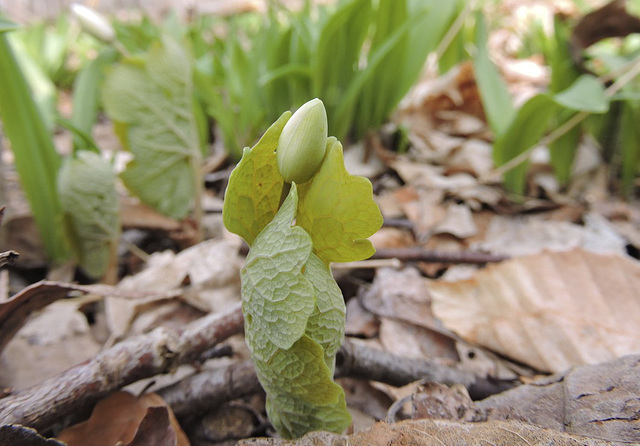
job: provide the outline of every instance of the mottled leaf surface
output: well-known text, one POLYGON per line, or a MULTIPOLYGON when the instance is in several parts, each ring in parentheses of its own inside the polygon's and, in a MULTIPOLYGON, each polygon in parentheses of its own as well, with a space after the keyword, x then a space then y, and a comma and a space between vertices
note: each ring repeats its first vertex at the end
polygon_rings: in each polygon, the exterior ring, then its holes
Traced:
POLYGON ((191 62, 184 49, 168 38, 152 48, 143 58, 130 58, 115 67, 107 75, 102 93, 103 102, 107 113, 116 124, 117 133, 125 147, 133 153, 134 157, 122 174, 122 179, 129 190, 150 206, 167 215, 176 218, 184 218, 192 206, 196 183, 194 166, 199 155, 199 139, 193 109, 193 94, 191 62))
MULTIPOLYGON (((304 229, 292 225, 297 207, 297 191, 294 185, 277 215, 260 234, 253 245, 241 274, 242 282, 243 309, 248 329, 257 332, 281 349, 289 349, 305 332, 307 321, 314 308, 314 288, 302 272, 312 250, 311 239, 304 229)), ((252 349, 254 354, 264 360, 269 360, 260 349, 252 349)))
POLYGON ((267 131, 256 145, 251 149, 245 148, 242 158, 230 176, 229 185, 226 192, 223 210, 223 218, 226 229, 242 237, 251 246, 257 236, 274 217, 278 209, 284 182, 278 170, 275 153, 280 135, 285 124, 291 116, 291 112, 285 112, 267 131))
POLYGON ((58 179, 58 190, 65 217, 67 233, 80 266, 92 277, 99 277, 105 273, 119 237, 119 202, 115 186, 116 176, 109 162, 92 152, 80 151, 76 157, 67 159, 60 171, 58 179))
POLYGON ((371 182, 366 178, 349 174, 344 165, 342 150, 342 145, 334 140, 328 147, 324 162, 312 180, 300 186, 300 203, 296 222, 311 235, 315 252, 325 263, 363 260, 371 256, 375 251, 370 241, 365 239, 373 234, 382 226, 382 217, 379 209, 373 198, 371 182))

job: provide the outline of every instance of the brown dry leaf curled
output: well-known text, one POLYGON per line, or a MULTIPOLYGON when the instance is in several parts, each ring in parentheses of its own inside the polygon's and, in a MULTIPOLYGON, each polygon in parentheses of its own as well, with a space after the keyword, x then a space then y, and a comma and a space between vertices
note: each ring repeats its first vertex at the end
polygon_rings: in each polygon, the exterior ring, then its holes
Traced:
POLYGON ((168 444, 174 444, 178 446, 190 446, 189 441, 179 425, 173 413, 163 400, 156 394, 145 394, 138 398, 127 392, 119 391, 100 401, 95 407, 89 420, 70 427, 61 432, 57 439, 65 442, 68 446, 82 446, 86 445, 101 446, 112 446, 118 444, 144 445, 149 444, 155 444, 161 446, 168 444))
POLYGON ((640 353, 640 293, 640 263, 630 258, 612 254, 597 254, 578 249, 562 252, 549 252, 518 258, 488 267, 478 273, 471 279, 455 282, 431 282, 430 287, 434 314, 449 328, 467 340, 481 345, 543 371, 558 372, 573 366, 607 361, 627 354, 640 353))

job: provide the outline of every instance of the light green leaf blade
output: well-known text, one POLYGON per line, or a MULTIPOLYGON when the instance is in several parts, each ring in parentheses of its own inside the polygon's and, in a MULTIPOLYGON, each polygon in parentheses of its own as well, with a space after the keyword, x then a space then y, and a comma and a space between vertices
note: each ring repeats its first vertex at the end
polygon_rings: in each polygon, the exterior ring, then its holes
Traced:
POLYGON ((476 32, 478 45, 477 53, 473 59, 473 68, 485 112, 492 131, 497 137, 505 133, 516 115, 516 111, 506 85, 507 85, 498 69, 489 57, 487 45, 488 32, 486 28, 486 22, 482 14, 478 14, 477 19, 477 28, 476 32))
POLYGON ((166 37, 161 44, 156 44, 144 58, 126 60, 108 73, 102 93, 103 103, 108 114, 125 131, 120 135, 124 145, 132 152, 135 158, 127 166, 122 178, 127 188, 144 202, 172 218, 184 218, 192 207, 196 185, 196 168, 199 155, 199 144, 197 126, 193 112, 193 95, 191 62, 184 49, 166 37))
POLYGON ((280 135, 284 126, 291 116, 291 112, 285 112, 266 132, 256 145, 250 150, 246 147, 241 160, 231 174, 223 206, 223 222, 228 230, 242 237, 251 246, 257 236, 274 217, 278 210, 284 182, 278 170, 275 153, 280 135))
POLYGON ((311 236, 315 252, 325 263, 336 262, 347 262, 365 259, 371 256, 375 251, 370 241, 366 239, 377 231, 382 226, 382 217, 379 209, 373 199, 372 186, 368 179, 349 174, 344 165, 342 150, 342 145, 333 138, 330 138, 324 162, 312 180, 300 186, 300 201, 297 218, 297 224, 304 228, 311 236))
POLYGON ((266 365, 261 363, 256 363, 256 369, 261 382, 267 393, 267 412, 270 420, 280 435, 286 438, 298 438, 310 431, 325 430, 341 434, 351 423, 351 418, 347 409, 343 389, 332 380, 332 374, 323 361, 323 348, 307 336, 304 336, 288 350, 279 350, 268 365, 268 371, 264 370, 266 365))
POLYGON ((116 190, 116 176, 109 162, 103 159, 97 153, 86 151, 79 151, 76 158, 68 158, 59 172, 58 189, 67 224, 67 233, 73 247, 80 266, 91 276, 97 278, 105 273, 117 246, 120 232, 119 221, 119 202, 116 190))
POLYGON ((316 301, 314 311, 308 321, 306 330, 306 334, 312 339, 321 345, 324 350, 324 358, 329 369, 333 372, 335 364, 335 356, 344 338, 346 308, 342 294, 329 269, 319 257, 312 253, 306 265, 304 274, 315 289, 316 301))
MULTIPOLYGON (((518 111, 513 121, 506 131, 494 142, 493 154, 496 165, 500 166, 537 144, 548 128, 550 119, 558 113, 560 107, 546 94, 538 94, 527 101, 518 111)), ((505 187, 509 190, 516 193, 523 193, 526 173, 527 163, 523 163, 504 174, 505 187)))
POLYGON ((61 163, 61 159, 54 146, 52 138, 46 127, 44 119, 38 109, 31 90, 19 66, 13 49, 5 35, 0 32, 0 85, 4 86, 0 91, 0 114, 4 133, 11 142, 11 148, 14 154, 16 170, 20 176, 21 185, 26 195, 39 232, 48 255, 56 263, 61 263, 68 259, 69 251, 63 236, 62 223, 63 214, 56 188, 56 176, 61 163))
POLYGON ((2 17, 0 17, 0 33, 3 33, 8 31, 12 31, 20 28, 20 25, 14 22, 8 20, 2 17))
POLYGON ((565 90, 557 94, 553 97, 554 101, 559 105, 572 110, 593 113, 605 113, 609 108, 609 101, 605 93, 604 87, 596 77, 592 75, 582 75, 569 87, 565 90))
MULTIPOLYGON (((302 272, 312 250, 311 238, 301 227, 292 226, 298 203, 297 187, 293 185, 287 198, 274 218, 260 234, 253 245, 247 258, 246 264, 241 273, 241 287, 245 320, 245 331, 259 334, 280 349, 289 349, 304 334, 308 320, 314 308, 314 289, 302 272)), ((254 345, 247 343, 252 355, 267 361, 271 352, 261 351, 254 345)))

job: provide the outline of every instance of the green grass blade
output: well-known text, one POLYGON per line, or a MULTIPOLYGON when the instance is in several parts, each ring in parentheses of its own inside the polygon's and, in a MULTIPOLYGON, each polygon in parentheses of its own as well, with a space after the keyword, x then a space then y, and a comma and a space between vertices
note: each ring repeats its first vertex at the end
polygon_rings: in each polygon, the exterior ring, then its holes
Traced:
POLYGON ((15 57, 5 35, 0 33, 0 85, 4 86, 0 91, 0 115, 3 121, 4 132, 10 140, 15 159, 15 166, 20 178, 47 253, 54 263, 60 263, 68 258, 69 252, 63 236, 62 223, 62 210, 56 190, 56 176, 61 164, 60 156, 56 151, 51 137, 38 110, 28 85, 19 68, 15 57))

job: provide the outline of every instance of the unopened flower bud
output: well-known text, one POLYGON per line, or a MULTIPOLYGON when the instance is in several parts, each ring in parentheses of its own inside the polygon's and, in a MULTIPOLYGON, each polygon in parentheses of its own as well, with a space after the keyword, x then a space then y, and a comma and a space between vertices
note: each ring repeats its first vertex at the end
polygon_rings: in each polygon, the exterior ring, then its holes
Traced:
POLYGON ((328 130, 326 110, 322 101, 316 98, 302 105, 291 117, 285 125, 280 136, 276 153, 278 169, 286 183, 295 182, 299 184, 306 182, 313 176, 320 166, 325 155, 328 130))
POLYGON ((85 31, 97 38, 105 42, 110 43, 114 41, 116 37, 116 33, 110 22, 103 16, 92 9, 80 4, 75 3, 71 5, 71 10, 82 26, 85 31))

